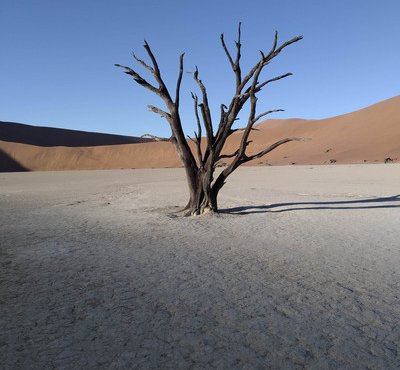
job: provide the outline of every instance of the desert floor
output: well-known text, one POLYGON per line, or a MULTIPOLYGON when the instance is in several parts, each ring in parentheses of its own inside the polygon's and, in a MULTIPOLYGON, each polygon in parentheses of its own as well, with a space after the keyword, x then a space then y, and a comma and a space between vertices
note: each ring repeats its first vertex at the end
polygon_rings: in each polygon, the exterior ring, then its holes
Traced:
POLYGON ((20 173, 0 174, 0 290, 0 368, 5 369, 198 369, 202 368, 247 369, 400 369, 400 164, 381 165, 256 167, 241 168, 233 175, 220 195, 221 215, 179 218, 173 212, 187 200, 183 169, 20 173))

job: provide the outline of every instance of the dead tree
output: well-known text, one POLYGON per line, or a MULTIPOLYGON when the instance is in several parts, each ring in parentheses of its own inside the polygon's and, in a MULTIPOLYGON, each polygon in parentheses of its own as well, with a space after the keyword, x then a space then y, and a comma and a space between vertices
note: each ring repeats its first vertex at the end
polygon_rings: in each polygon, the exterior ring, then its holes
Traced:
POLYGON ((158 95, 164 102, 167 109, 163 110, 155 106, 149 105, 150 110, 166 119, 170 126, 172 134, 170 140, 174 145, 185 169, 189 190, 190 197, 188 203, 184 209, 186 215, 197 215, 205 213, 218 211, 217 198, 219 192, 232 172, 241 165, 254 159, 262 157, 281 145, 291 141, 299 141, 299 138, 285 138, 271 145, 265 149, 253 155, 246 154, 246 149, 251 142, 249 136, 256 122, 271 113, 281 111, 281 109, 271 110, 257 114, 257 94, 265 87, 271 83, 292 75, 288 73, 260 82, 260 75, 264 68, 288 46, 301 40, 302 36, 295 37, 290 40, 278 45, 278 33, 275 32, 273 44, 271 49, 267 54, 260 50, 260 58, 246 74, 242 74, 241 65, 241 26, 239 22, 236 55, 232 55, 225 42, 223 33, 220 38, 222 46, 236 79, 236 88, 229 105, 221 104, 218 128, 214 130, 206 88, 199 76, 198 68, 196 66, 193 76, 201 93, 201 102, 197 95, 192 92, 197 129, 192 139, 195 144, 195 148, 192 152, 182 127, 179 111, 181 83, 184 69, 184 54, 180 55, 178 77, 173 97, 164 82, 156 59, 148 43, 144 40, 144 47, 152 64, 147 63, 133 54, 134 59, 154 76, 155 84, 151 84, 134 70, 129 67, 117 64, 140 85, 158 95), (229 137, 238 130, 243 131, 239 147, 235 152, 228 154, 223 154, 224 145, 229 137), (233 126, 240 112, 247 102, 251 106, 246 127, 234 130, 233 126), (230 163, 214 180, 214 174, 217 162, 226 158, 232 159, 230 163), (205 138, 202 137, 202 127, 205 131, 205 138), (205 150, 202 144, 202 139, 205 143, 205 150))

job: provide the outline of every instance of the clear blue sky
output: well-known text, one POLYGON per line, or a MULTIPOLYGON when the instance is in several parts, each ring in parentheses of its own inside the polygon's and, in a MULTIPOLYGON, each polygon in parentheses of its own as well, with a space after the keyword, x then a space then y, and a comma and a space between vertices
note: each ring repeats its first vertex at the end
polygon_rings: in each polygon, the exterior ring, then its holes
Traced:
MULTIPOLYGON (((242 21, 243 65, 248 66, 258 58, 258 49, 270 49, 274 30, 278 30, 282 41, 297 35, 304 35, 304 40, 288 48, 265 72, 265 78, 291 71, 295 75, 276 83, 260 95, 259 111, 282 107, 286 111, 273 117, 277 118, 294 117, 317 119, 349 112, 400 94, 400 0, 224 0, 202 1, 178 0, 2 0, 0 5, 0 120, 92 131, 137 135, 147 132, 169 136, 169 127, 161 118, 147 110, 147 103, 163 106, 158 100, 115 67, 114 63, 135 66, 131 51, 144 58, 143 39, 148 41, 159 59, 159 63, 167 81, 173 86, 176 78, 179 53, 186 51, 185 72, 193 71, 194 65, 198 65, 201 77, 208 89, 212 105, 217 111, 220 103, 226 103, 233 90, 233 76, 219 42, 219 35, 223 31, 229 45, 233 46, 238 22, 242 21)), ((186 128, 191 131, 194 120, 189 92, 196 89, 190 74, 184 74, 182 116, 186 128)), ((137 70, 147 74, 137 65, 137 70)))

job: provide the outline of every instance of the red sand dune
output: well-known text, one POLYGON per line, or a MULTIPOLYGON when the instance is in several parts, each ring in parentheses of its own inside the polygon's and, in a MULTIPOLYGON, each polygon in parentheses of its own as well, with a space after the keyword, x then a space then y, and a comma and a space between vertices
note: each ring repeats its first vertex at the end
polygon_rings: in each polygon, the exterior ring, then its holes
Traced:
MULTIPOLYGON (((355 112, 331 118, 318 120, 286 119, 282 120, 274 119, 267 120, 257 125, 258 131, 254 131, 251 136, 253 142, 249 147, 248 152, 253 153, 262 149, 276 141, 286 137, 307 137, 310 141, 287 143, 263 158, 254 161, 253 165, 269 164, 274 165, 296 164, 359 163, 382 163, 387 157, 400 162, 400 95, 392 98, 355 112)), ((120 168, 147 168, 180 167, 180 162, 171 143, 165 142, 145 142, 141 139, 114 135, 114 141, 102 141, 94 136, 102 134, 84 133, 75 131, 63 130, 62 136, 69 136, 70 144, 64 142, 60 145, 60 136, 56 135, 58 129, 38 128, 35 134, 41 140, 32 141, 32 126, 21 125, 13 126, 13 136, 4 134, 9 123, 0 123, 0 171, 41 170, 113 169, 120 168), (109 145, 101 145, 102 142, 109 145)), ((236 149, 241 137, 240 133, 235 133, 226 145, 226 153, 231 153, 236 149)))

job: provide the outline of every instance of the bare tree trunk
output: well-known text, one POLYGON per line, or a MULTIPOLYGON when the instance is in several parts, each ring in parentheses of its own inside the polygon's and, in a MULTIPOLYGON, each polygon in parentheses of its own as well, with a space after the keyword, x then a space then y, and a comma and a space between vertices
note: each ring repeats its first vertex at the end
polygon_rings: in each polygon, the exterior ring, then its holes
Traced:
POLYGON ((212 169, 202 169, 199 174, 196 201, 196 207, 191 211, 195 214, 199 214, 217 212, 218 208, 217 203, 217 198, 216 194, 213 190, 211 184, 213 175, 212 173, 212 169))
POLYGON ((213 170, 211 169, 207 170, 203 168, 197 171, 196 177, 195 181, 192 181, 192 178, 186 174, 188 184, 189 192, 189 200, 186 206, 182 211, 184 211, 186 215, 199 215, 205 213, 212 213, 218 211, 217 200, 217 196, 218 192, 213 189, 211 185, 213 178, 213 170))

